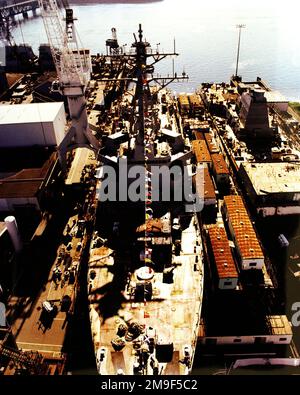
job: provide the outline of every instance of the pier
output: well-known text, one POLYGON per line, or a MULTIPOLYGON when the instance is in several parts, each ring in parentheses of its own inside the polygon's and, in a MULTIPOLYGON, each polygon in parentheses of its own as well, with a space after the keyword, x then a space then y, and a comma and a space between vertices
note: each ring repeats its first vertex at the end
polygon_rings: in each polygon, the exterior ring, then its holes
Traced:
MULTIPOLYGON (((32 12, 32 15, 35 16, 37 15, 37 9, 39 9, 39 4, 38 0, 8 0, 4 1, 0 1, 0 28, 5 24, 7 20, 14 21, 16 16, 21 15, 24 19, 28 19, 29 15, 29 12, 32 12)), ((57 1, 59 7, 61 7, 63 3, 61 1, 57 1)))
POLYGON ((28 12, 30 12, 31 11, 35 16, 38 8, 39 8, 39 4, 37 0, 26 0, 24 1, 8 1, 0 3, 1 8, 0 9, 0 23, 2 24, 5 19, 9 18, 13 20, 14 20, 15 16, 20 15, 22 15, 24 19, 28 19, 28 12))

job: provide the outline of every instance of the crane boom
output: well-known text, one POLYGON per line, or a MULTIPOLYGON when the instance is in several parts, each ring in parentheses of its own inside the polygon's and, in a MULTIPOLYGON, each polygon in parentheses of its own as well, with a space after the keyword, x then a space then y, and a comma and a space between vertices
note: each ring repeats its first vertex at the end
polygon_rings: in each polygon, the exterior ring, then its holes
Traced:
POLYGON ((63 19, 58 6, 56 0, 38 0, 53 59, 56 69, 59 82, 58 87, 59 91, 67 97, 71 121, 71 127, 65 138, 59 147, 60 158, 64 166, 66 152, 78 147, 87 147, 97 151, 99 147, 99 143, 89 129, 86 108, 85 90, 90 77, 91 65, 89 52, 79 48, 76 34, 74 26, 73 9, 66 9, 66 15, 64 27, 61 19, 63 19))
MULTIPOLYGON (((63 88, 70 86, 75 87, 84 85, 88 82, 85 77, 86 67, 80 54, 74 30, 74 25, 71 27, 72 31, 67 31, 63 27, 61 22, 62 18, 60 11, 55 0, 39 0, 40 7, 43 20, 51 51, 59 80, 63 88)), ((67 22, 70 22, 70 15, 68 21, 68 8, 67 11, 67 22)))

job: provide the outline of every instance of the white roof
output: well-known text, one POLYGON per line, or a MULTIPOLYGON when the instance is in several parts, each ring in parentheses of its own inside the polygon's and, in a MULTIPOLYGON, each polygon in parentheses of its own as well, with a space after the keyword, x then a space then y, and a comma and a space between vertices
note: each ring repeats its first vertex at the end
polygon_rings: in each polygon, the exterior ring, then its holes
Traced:
POLYGON ((273 103, 282 103, 286 102, 287 104, 288 100, 284 97, 286 96, 282 95, 279 91, 267 91, 266 93, 265 91, 265 96, 268 102, 273 103))
POLYGON ((241 165, 245 170, 257 195, 264 195, 270 193, 300 193, 300 163, 295 163, 279 162, 269 163, 263 162, 265 163, 244 163, 241 165))
POLYGON ((164 128, 163 129, 162 127, 161 132, 164 134, 171 137, 175 137, 174 138, 179 136, 181 135, 177 132, 176 131, 164 128))
POLYGON ((52 122, 56 117, 62 106, 64 106, 64 102, 57 102, 53 103, 42 103, 22 104, 4 105, 0 105, 0 125, 15 124, 22 124, 38 122, 52 122))
POLYGON ((124 135, 125 135, 123 131, 122 130, 117 132, 116 132, 108 136, 109 138, 115 140, 113 139, 118 139, 118 138, 123 136, 124 135))

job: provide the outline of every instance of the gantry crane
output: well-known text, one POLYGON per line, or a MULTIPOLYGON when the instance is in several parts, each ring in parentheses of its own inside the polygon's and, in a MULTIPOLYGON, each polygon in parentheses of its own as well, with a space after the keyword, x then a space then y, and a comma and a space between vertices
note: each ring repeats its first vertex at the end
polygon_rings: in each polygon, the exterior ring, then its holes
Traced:
POLYGON ((54 83, 53 90, 57 90, 67 97, 71 122, 71 126, 64 139, 59 147, 59 154, 63 168, 66 162, 66 156, 67 152, 79 147, 86 147, 97 151, 99 148, 99 143, 89 129, 86 107, 85 90, 90 77, 91 69, 90 55, 84 50, 79 48, 77 36, 75 30, 74 24, 73 9, 66 8, 65 27, 56 0, 38 0, 54 63, 57 71, 58 81, 54 83))

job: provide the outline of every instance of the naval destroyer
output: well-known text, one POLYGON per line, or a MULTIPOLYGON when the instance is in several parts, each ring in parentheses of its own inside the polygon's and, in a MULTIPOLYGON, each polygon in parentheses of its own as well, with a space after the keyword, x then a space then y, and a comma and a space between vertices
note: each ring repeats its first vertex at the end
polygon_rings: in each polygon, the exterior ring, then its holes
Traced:
POLYGON ((184 140, 175 100, 160 79, 161 85, 150 85, 155 67, 147 63, 147 58, 154 57, 154 64, 161 55, 153 53, 149 43, 144 40, 140 24, 139 36, 132 45, 129 57, 130 73, 122 79, 128 83, 124 92, 117 100, 118 108, 127 111, 114 120, 118 127, 108 132, 102 139, 97 172, 97 211, 89 261, 88 282, 91 327, 98 372, 102 374, 126 374, 153 375, 187 374, 191 371, 197 339, 201 313, 203 286, 202 244, 199 223, 195 212, 188 210, 184 201, 177 201, 174 197, 183 176, 175 176, 170 183, 170 199, 155 198, 158 188, 161 193, 166 186, 162 180, 154 187, 153 173, 163 169, 192 169, 191 161, 192 149, 184 140), (141 169, 142 181, 139 192, 141 198, 134 202, 124 199, 122 187, 125 180, 129 190, 139 180, 132 174, 137 166, 141 169), (105 175, 108 167, 117 174, 117 200, 104 199, 104 184, 109 184, 105 175))

